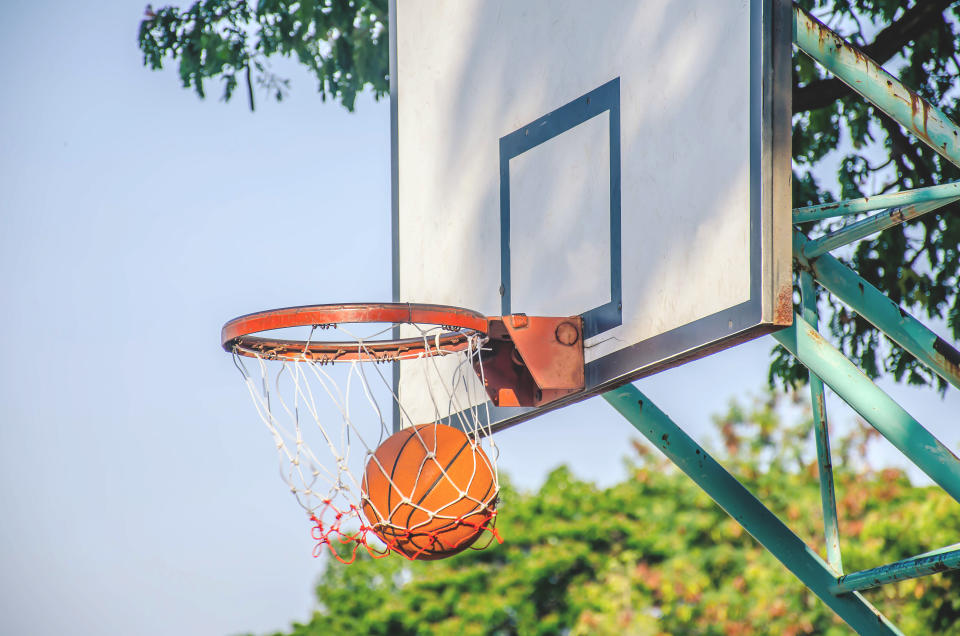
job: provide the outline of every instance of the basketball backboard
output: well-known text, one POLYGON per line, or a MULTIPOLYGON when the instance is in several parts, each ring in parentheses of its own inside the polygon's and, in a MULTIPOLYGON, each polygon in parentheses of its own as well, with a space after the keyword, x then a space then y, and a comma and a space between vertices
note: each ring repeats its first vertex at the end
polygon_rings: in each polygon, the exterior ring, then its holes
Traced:
MULTIPOLYGON (((569 0, 391 0, 390 9, 393 182, 393 300, 457 305, 492 315, 583 316, 586 391, 542 408, 551 409, 767 333, 792 320, 790 220, 790 25, 774 27, 770 2, 758 0, 610 0, 586 4, 569 0)), ((532 408, 493 408, 490 412, 497 428, 534 416, 532 408)), ((394 374, 398 392, 418 390, 400 362, 394 374)))

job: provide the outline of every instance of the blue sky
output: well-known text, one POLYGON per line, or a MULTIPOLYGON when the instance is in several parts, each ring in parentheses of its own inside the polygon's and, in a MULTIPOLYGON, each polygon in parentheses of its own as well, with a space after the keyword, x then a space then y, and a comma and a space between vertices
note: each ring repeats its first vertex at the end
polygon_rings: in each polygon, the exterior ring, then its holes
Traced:
MULTIPOLYGON (((355 115, 319 100, 312 80, 291 63, 276 64, 294 80, 290 98, 278 105, 261 95, 254 115, 242 99, 224 105, 214 85, 206 102, 181 89, 174 73, 144 70, 135 41, 143 0, 92 3, 81 8, 61 3, 12 0, 0 25, 0 58, 6 61, 0 109, 0 275, 4 353, 0 366, 0 587, 0 632, 43 634, 222 634, 279 629, 310 616, 313 583, 324 562, 312 558, 309 527, 277 476, 273 444, 257 419, 231 360, 217 345, 222 322, 252 310, 309 303, 389 299, 389 115, 387 105, 361 97, 355 115)), ((601 400, 593 400, 521 425, 498 436, 503 468, 523 487, 535 488, 549 469, 566 461, 580 476, 606 484, 621 477, 632 429, 601 400)), ((766 338, 640 382, 638 386, 699 440, 708 438, 710 414, 720 412, 731 397, 760 392, 773 342, 766 338)), ((943 401, 934 392, 892 387, 892 395, 954 449, 960 438, 955 426, 960 402, 954 390, 943 401)), ((880 443, 873 450, 878 461, 898 461, 897 452, 880 443)), ((853 416, 833 402, 830 408, 841 424, 853 416)))

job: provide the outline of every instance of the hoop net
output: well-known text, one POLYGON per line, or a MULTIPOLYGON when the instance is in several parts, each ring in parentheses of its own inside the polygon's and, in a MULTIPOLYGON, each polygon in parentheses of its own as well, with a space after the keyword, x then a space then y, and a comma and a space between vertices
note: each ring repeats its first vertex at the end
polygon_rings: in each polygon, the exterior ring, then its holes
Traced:
MULTIPOLYGON (((313 325, 305 342, 310 343, 319 329, 337 332, 337 339, 355 343, 357 355, 344 362, 323 361, 302 356, 284 359, 262 352, 239 354, 234 347, 233 356, 260 418, 271 435, 278 452, 281 476, 312 524, 312 536, 316 541, 314 557, 328 550, 340 563, 353 563, 361 546, 375 559, 396 551, 411 560, 423 553, 399 549, 403 538, 417 532, 427 532, 426 544, 454 550, 428 528, 463 524, 489 535, 478 549, 485 547, 494 539, 501 541, 495 527, 495 505, 499 484, 496 465, 498 453, 489 425, 490 419, 482 382, 482 348, 487 339, 483 334, 465 331, 467 346, 443 347, 439 336, 450 333, 450 328, 406 323, 400 329, 423 339, 422 352, 412 357, 371 352, 366 344, 391 333, 396 324, 362 337, 352 332, 362 325, 313 325), (382 466, 374 454, 378 446, 393 433, 394 408, 402 427, 442 422, 466 432, 470 445, 489 463, 483 475, 493 475, 493 494, 482 501, 468 488, 461 489, 455 500, 428 509, 407 498, 390 510, 375 510, 378 520, 364 518, 363 506, 376 507, 362 492, 364 471, 371 459, 395 489, 389 466, 382 466), (394 390, 388 363, 400 364, 405 364, 402 395, 417 392, 418 413, 412 412, 394 390), (425 519, 412 529, 392 523, 396 510, 400 504, 416 509, 418 519, 425 519), (445 511, 466 509, 473 511, 458 518, 445 511), (425 415, 422 405, 429 404, 433 412, 425 415)), ((425 456, 432 457, 429 438, 415 429, 409 443, 421 443, 425 456)))

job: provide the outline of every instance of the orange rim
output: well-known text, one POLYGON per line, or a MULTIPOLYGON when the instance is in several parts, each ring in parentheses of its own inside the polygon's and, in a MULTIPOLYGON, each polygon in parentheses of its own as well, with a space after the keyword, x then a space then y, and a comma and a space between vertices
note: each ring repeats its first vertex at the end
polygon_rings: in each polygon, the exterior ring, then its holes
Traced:
POLYGON ((235 318, 224 325, 221 332, 221 344, 226 351, 250 357, 330 362, 362 360, 381 361, 419 357, 459 351, 468 347, 471 337, 487 335, 488 321, 481 313, 454 306, 404 303, 353 303, 347 304, 312 305, 277 309, 254 313, 235 318), (261 337, 252 335, 264 331, 292 327, 311 326, 317 328, 327 328, 342 324, 356 324, 360 323, 421 324, 439 326, 445 329, 443 333, 427 338, 386 339, 366 341, 315 342, 308 340, 286 340, 261 337))

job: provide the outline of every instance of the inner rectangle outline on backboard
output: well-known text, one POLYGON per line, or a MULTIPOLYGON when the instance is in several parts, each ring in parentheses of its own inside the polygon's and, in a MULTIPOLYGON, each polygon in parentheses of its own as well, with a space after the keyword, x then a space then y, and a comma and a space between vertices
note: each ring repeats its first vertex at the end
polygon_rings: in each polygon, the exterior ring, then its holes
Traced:
POLYGON ((579 97, 499 139, 500 177, 501 302, 502 315, 512 314, 511 289, 510 227, 510 160, 533 148, 550 140, 606 112, 609 120, 609 172, 610 234, 609 238, 610 270, 610 300, 602 305, 589 309, 582 314, 586 339, 622 324, 621 255, 621 168, 620 137, 620 78, 618 77, 579 97))

